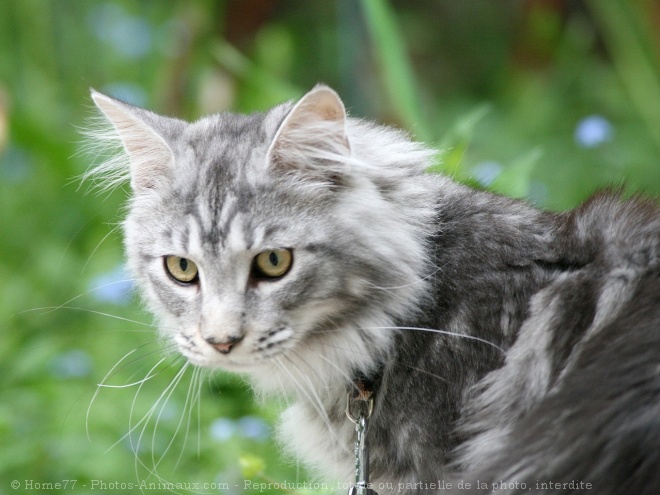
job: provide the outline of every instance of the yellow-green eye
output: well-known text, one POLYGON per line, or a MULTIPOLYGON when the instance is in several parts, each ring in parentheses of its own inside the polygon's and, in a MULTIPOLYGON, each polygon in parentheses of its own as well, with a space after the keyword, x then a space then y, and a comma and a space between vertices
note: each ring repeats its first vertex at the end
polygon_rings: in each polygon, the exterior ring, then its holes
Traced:
POLYGON ((258 278, 277 278, 286 274, 291 267, 293 259, 291 250, 287 249, 275 249, 268 250, 258 254, 254 259, 253 270, 253 275, 258 278))
POLYGON ((170 276, 180 283, 189 284, 196 282, 198 278, 198 270, 196 264, 190 260, 186 258, 171 255, 165 257, 165 267, 170 276))

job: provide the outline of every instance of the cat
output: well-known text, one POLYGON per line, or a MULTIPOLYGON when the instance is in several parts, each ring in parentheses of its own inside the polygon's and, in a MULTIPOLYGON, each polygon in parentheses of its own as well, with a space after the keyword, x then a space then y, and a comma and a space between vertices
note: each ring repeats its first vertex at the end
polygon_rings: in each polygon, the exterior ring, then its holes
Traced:
POLYGON ((537 493, 660 494, 660 212, 655 200, 622 198, 618 192, 600 192, 576 209, 563 213, 541 211, 524 202, 469 188, 441 175, 426 173, 437 153, 397 130, 349 117, 338 94, 319 84, 296 102, 285 103, 263 113, 211 115, 191 124, 132 106, 92 90, 92 98, 110 125, 96 136, 100 144, 121 144, 121 154, 93 171, 111 186, 130 180, 132 195, 124 225, 127 264, 162 332, 193 365, 247 374, 258 394, 280 394, 292 400, 277 429, 284 448, 327 478, 352 482, 354 467, 354 426, 345 416, 347 397, 356 391, 374 393, 368 434, 372 486, 380 493, 537 493))

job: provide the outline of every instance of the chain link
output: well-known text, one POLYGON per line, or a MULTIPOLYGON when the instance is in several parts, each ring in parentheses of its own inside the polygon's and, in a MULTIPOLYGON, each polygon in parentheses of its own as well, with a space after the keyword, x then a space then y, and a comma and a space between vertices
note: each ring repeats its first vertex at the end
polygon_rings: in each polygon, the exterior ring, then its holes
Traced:
POLYGON ((350 393, 347 398, 346 413, 349 420, 355 424, 356 439, 355 446, 355 485, 349 489, 348 495, 378 495, 373 489, 369 488, 369 456, 367 440, 368 421, 373 411, 373 398, 370 397, 368 400, 352 399, 350 393), (353 410, 358 410, 358 415, 354 415, 353 410))

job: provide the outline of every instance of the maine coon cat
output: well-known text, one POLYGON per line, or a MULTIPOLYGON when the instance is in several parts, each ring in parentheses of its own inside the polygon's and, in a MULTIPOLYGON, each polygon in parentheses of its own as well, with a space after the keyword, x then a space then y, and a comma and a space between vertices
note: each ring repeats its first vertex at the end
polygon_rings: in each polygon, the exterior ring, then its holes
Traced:
POLYGON ((352 482, 354 429, 344 414, 347 396, 359 383, 368 382, 376 395, 370 428, 371 480, 379 493, 541 493, 660 494, 660 213, 656 203, 602 192, 574 210, 561 214, 540 211, 523 202, 463 187, 440 175, 425 173, 435 153, 396 130, 348 117, 338 94, 321 84, 299 100, 254 115, 219 114, 191 123, 158 115, 94 92, 93 99, 112 126, 98 138, 122 144, 122 156, 95 170, 113 184, 130 178, 132 196, 124 226, 127 263, 164 334, 192 364, 248 374, 257 392, 283 394, 292 404, 281 419, 279 434, 286 448, 330 479, 352 482), (438 480, 453 482, 452 489, 438 492, 438 480))

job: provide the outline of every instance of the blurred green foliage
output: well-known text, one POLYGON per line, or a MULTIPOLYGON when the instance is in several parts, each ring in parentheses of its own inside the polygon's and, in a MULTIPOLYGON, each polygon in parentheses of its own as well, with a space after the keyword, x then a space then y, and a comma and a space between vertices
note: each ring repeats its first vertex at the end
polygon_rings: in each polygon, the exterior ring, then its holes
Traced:
POLYGON ((125 190, 105 196, 86 194, 89 185, 75 179, 90 166, 91 158, 80 153, 80 129, 90 114, 89 86, 163 113, 190 119, 222 110, 253 111, 299 96, 320 80, 330 84, 342 94, 351 113, 406 128, 419 138, 443 150, 434 169, 468 183, 529 200, 547 209, 571 208, 600 186, 625 186, 627 191, 656 195, 660 190, 660 72, 659 3, 650 0, 520 1, 393 0, 261 1, 4 0, 0 6, 0 277, 2 284, 0 299, 0 494, 12 493, 11 480, 36 484, 77 479, 76 486, 48 492, 87 493, 104 481, 108 492, 139 493, 120 484, 165 480, 177 483, 229 482, 231 492, 242 492, 243 480, 306 480, 308 476, 278 453, 270 430, 281 403, 255 404, 247 385, 239 378, 219 373, 197 376, 188 368, 173 388, 183 364, 156 340, 150 317, 141 310, 123 274, 119 223, 125 190))

